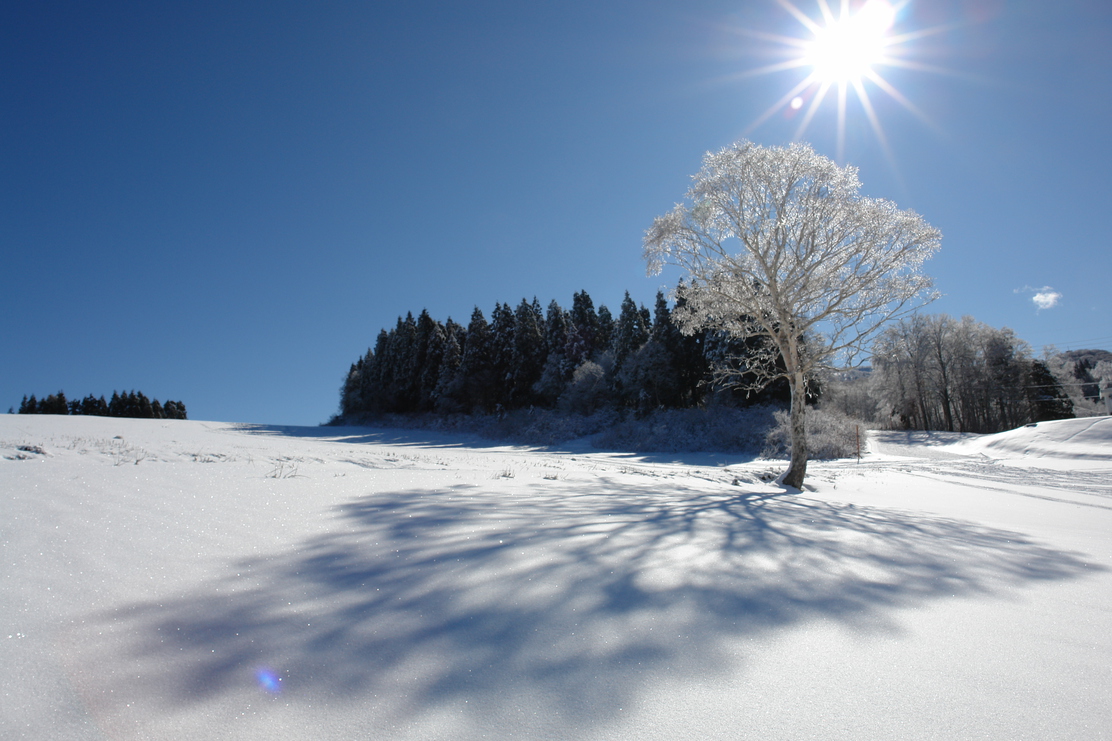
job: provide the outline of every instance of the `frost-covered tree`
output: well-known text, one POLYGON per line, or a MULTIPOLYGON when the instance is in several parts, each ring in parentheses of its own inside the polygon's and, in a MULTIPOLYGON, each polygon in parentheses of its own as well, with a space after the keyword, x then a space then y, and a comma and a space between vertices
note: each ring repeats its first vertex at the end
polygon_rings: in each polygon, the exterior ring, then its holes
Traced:
POLYGON ((676 265, 688 273, 683 305, 673 316, 686 333, 712 327, 737 337, 766 337, 744 370, 755 373, 758 385, 784 376, 791 387, 791 462, 782 482, 797 489, 803 485, 807 462, 805 406, 808 383, 835 358, 850 362, 884 323, 930 298, 931 280, 920 272, 923 262, 939 248, 940 233, 915 212, 899 209, 889 201, 860 196, 856 167, 842 167, 800 142, 786 147, 762 147, 743 140, 716 153, 708 153, 685 199, 670 212, 655 219, 644 240, 644 254, 650 274, 659 273, 665 264, 676 265))
POLYGON ((1008 328, 994 329, 967 316, 958 321, 947 315, 917 315, 906 318, 885 329, 873 344, 873 371, 869 384, 878 405, 878 423, 913 429, 938 429, 963 432, 991 433, 1014 428, 1026 423, 1073 417, 1073 404, 1045 362, 1031 360, 1030 348, 1008 328))

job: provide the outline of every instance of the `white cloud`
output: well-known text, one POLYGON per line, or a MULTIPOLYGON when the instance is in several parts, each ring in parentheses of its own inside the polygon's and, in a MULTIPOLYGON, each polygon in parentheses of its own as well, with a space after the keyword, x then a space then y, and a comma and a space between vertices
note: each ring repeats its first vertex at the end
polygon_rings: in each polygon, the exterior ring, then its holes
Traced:
POLYGON ((1045 287, 1035 293, 1032 299, 1033 302, 1039 310, 1048 309, 1056 306, 1061 297, 1061 294, 1049 287, 1045 287))
POLYGON ((1062 297, 1062 294, 1049 286, 1045 286, 1041 288, 1034 288, 1030 286, 1025 286, 1022 288, 1015 289, 1014 293, 1033 293, 1031 299, 1038 311, 1055 307, 1062 297))

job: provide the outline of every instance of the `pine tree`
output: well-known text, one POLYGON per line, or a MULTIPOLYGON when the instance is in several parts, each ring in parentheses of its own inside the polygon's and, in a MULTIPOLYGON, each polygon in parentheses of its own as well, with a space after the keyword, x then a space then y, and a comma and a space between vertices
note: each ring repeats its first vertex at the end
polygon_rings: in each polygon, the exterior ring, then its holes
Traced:
POLYGON ((641 314, 627 291, 622 302, 613 342, 613 350, 616 367, 619 371, 624 361, 641 347, 648 338, 649 333, 641 314))
POLYGON ((360 411, 359 404, 359 392, 364 364, 364 358, 360 357, 356 362, 352 363, 341 387, 340 402, 340 416, 346 418, 352 417, 360 411))
POLYGON ((56 394, 51 394, 39 403, 38 408, 38 414, 66 415, 70 412, 64 392, 60 391, 56 394))
POLYGON ((464 328, 449 317, 444 326, 444 345, 437 382, 434 393, 436 410, 442 413, 453 413, 463 411, 465 404, 462 375, 460 370, 462 361, 464 341, 466 333, 464 328))
POLYGON ((417 355, 417 327, 411 313, 407 313, 405 319, 399 318, 395 330, 391 333, 388 351, 388 373, 386 387, 386 411, 403 413, 414 411, 417 405, 417 378, 418 374, 417 355))
POLYGON ((387 355, 390 343, 389 333, 384 329, 379 332, 374 349, 365 357, 363 374, 361 378, 361 411, 371 414, 377 414, 383 411, 385 407, 384 389, 387 372, 387 355))
POLYGON ((597 311, 598 325, 596 344, 600 350, 605 351, 611 348, 616 330, 616 323, 609 309, 604 305, 600 305, 597 311))
POLYGON ((1043 361, 1033 360, 1028 370, 1025 389, 1029 408, 1029 421, 1034 422, 1074 418, 1073 402, 1043 361))
POLYGON ((460 369, 462 377, 464 404, 467 409, 481 411, 489 411, 493 410, 496 383, 492 353, 491 330, 481 310, 476 306, 467 329, 460 369))
POLYGON ((138 418, 150 419, 154 417, 151 401, 141 392, 136 393, 136 404, 135 413, 138 418))
MULTIPOLYGON (((688 334, 680 333, 676 358, 676 366, 680 381, 679 392, 683 405, 693 407, 701 404, 707 387, 706 382, 709 370, 705 352, 706 330, 698 329, 688 334)), ((676 304, 670 318, 674 317, 675 311, 682 311, 686 303, 684 296, 686 286, 682 279, 678 285, 676 293, 677 297, 676 304)))
POLYGON ((570 314, 570 323, 568 340, 565 346, 565 355, 574 368, 593 357, 597 349, 599 319, 594 310, 593 301, 585 290, 573 294, 573 307, 570 314))
POLYGON ((81 404, 81 414, 89 416, 108 416, 108 411, 107 404, 104 399, 103 394, 99 399, 90 394, 82 399, 81 404))
POLYGON ((553 299, 546 310, 545 328, 547 355, 540 379, 534 385, 533 390, 542 404, 553 405, 564 391, 574 369, 565 352, 569 337, 569 320, 567 312, 553 299))
POLYGON ((511 400, 514 407, 521 407, 534 403, 536 395, 533 388, 541 376, 546 358, 546 350, 544 317, 539 303, 535 297, 531 304, 522 299, 514 314, 514 342, 512 368, 512 391, 511 400))
POLYGON ((445 327, 439 322, 433 320, 427 329, 422 330, 420 317, 418 323, 419 344, 424 343, 423 361, 420 366, 418 406, 418 411, 430 411, 435 408, 437 393, 437 387, 440 376, 441 366, 447 342, 447 333, 445 327))
POLYGON ((512 397, 515 353, 515 316, 508 304, 496 303, 492 316, 490 327, 490 347, 491 369, 494 386, 491 390, 491 402, 495 408, 506 408, 510 406, 512 397))

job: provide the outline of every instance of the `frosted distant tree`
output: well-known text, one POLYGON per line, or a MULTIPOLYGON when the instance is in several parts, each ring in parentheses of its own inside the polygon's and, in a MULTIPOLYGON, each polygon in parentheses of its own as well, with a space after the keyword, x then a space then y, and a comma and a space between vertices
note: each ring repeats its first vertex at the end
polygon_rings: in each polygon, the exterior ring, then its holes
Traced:
POLYGON ((879 334, 873 345, 873 371, 869 383, 881 413, 878 423, 913 429, 938 429, 962 432, 993 433, 1044 420, 1073 417, 1073 404, 1045 361, 1032 360, 1030 347, 1007 328, 996 329, 967 316, 958 321, 950 316, 917 314, 894 323, 879 334))
POLYGON ((808 382, 833 360, 850 361, 887 319, 907 313, 930 297, 931 280, 920 272, 922 263, 939 248, 940 233, 915 212, 898 209, 892 202, 860 196, 856 167, 840 167, 805 144, 765 148, 743 140, 716 153, 708 153, 685 199, 670 212, 655 219, 643 242, 650 274, 659 273, 665 264, 677 265, 689 275, 674 317, 685 333, 711 327, 741 338, 764 337, 769 341, 755 345, 765 350, 747 361, 759 385, 784 376, 791 387, 791 462, 782 482, 797 489, 803 485, 807 462, 805 405, 808 382))

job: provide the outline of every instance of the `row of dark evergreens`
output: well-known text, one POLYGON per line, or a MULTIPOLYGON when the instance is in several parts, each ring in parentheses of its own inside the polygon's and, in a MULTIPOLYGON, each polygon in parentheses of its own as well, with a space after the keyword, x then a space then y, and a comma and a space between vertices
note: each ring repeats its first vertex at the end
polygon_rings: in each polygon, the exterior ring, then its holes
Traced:
POLYGON ((596 308, 586 290, 574 294, 570 311, 551 301, 545 311, 537 300, 523 300, 515 307, 497 302, 489 321, 477 306, 467 325, 433 319, 427 311, 399 318, 394 328, 380 331, 374 347, 352 364, 342 387, 340 410, 343 419, 387 413, 486 413, 533 407, 558 407, 585 414, 607 406, 641 410, 690 407, 703 404, 708 394, 715 394, 720 402, 740 406, 763 401, 788 399, 784 384, 774 384, 758 395, 715 387, 710 372, 717 363, 744 363, 746 343, 712 331, 685 336, 672 321, 672 312, 663 294, 658 292, 653 310, 635 304, 627 292, 616 318, 604 304, 596 308))
POLYGON ((51 394, 41 400, 36 399, 35 395, 24 396, 18 410, 18 414, 48 414, 102 416, 134 418, 188 419, 184 402, 169 400, 161 404, 158 399, 151 400, 141 392, 132 391, 122 394, 114 391, 110 400, 106 401, 103 395, 99 397, 88 395, 82 399, 67 400, 63 391, 51 394))

